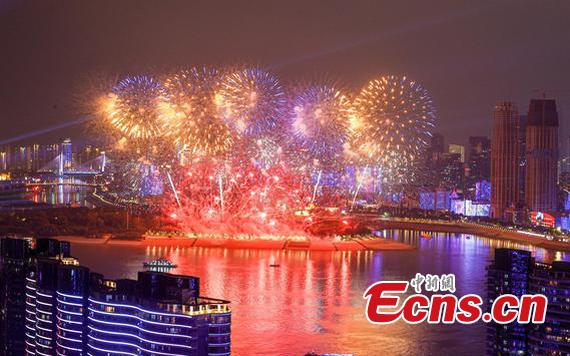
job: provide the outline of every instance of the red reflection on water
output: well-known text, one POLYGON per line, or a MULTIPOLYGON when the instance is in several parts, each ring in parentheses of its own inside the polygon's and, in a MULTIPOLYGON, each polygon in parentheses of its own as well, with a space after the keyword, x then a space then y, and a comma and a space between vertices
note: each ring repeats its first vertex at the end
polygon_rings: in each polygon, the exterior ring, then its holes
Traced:
POLYGON ((453 273, 457 274, 457 295, 472 293, 483 294, 486 288, 486 267, 496 247, 530 248, 538 260, 567 259, 568 255, 508 242, 475 237, 466 240, 465 235, 437 234, 430 240, 421 239, 416 232, 400 231, 393 234, 389 232, 385 236, 419 246, 417 250, 405 251, 310 252, 306 251, 235 250, 217 248, 190 248, 105 245, 73 245, 73 251, 83 264, 112 278, 134 278, 143 262, 164 256, 179 266, 170 272, 197 276, 201 278, 202 295, 230 300, 233 308, 232 333, 232 354, 237 355, 302 355, 308 351, 347 353, 362 355, 424 354, 466 352, 470 354, 485 354, 485 327, 483 323, 471 325, 409 325, 399 322, 385 326, 371 325, 365 320, 363 292, 371 284, 379 280, 399 280, 412 278, 417 272, 434 274, 453 273))

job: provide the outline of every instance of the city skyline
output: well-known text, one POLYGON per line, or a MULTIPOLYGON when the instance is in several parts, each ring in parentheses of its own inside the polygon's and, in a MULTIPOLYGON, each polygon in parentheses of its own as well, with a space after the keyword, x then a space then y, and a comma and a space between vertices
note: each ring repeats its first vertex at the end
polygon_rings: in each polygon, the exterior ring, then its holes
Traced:
POLYGON ((561 0, 447 0, 395 2, 384 0, 277 1, 249 0, 94 1, 0 0, 0 125, 0 354, 8 356, 105 356, 119 354, 136 356, 327 355, 564 354, 570 351, 570 89, 567 76, 570 2, 561 0))

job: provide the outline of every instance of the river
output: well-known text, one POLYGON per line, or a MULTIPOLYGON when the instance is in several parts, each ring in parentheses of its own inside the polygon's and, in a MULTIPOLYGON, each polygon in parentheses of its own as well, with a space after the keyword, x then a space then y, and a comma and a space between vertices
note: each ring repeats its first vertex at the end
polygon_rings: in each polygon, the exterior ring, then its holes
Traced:
POLYGON ((431 240, 419 238, 417 232, 405 231, 383 231, 385 238, 398 240, 417 246, 413 251, 324 252, 257 250, 234 250, 218 248, 185 248, 74 244, 72 251, 82 264, 111 278, 135 278, 143 262, 163 256, 179 266, 172 273, 196 275, 201 278, 202 295, 230 300, 233 308, 232 333, 232 354, 237 355, 301 355, 310 351, 322 353, 348 353, 358 355, 485 354, 485 324, 481 322, 471 325, 410 325, 400 322, 384 326, 372 325, 367 322, 364 314, 365 302, 361 295, 369 285, 380 280, 410 280, 417 272, 435 274, 456 273, 457 295, 476 293, 484 295, 486 288, 486 269, 495 248, 502 247, 530 249, 538 261, 570 260, 570 254, 540 249, 511 242, 461 234, 434 234, 431 240), (269 267, 277 263, 281 267, 269 267))

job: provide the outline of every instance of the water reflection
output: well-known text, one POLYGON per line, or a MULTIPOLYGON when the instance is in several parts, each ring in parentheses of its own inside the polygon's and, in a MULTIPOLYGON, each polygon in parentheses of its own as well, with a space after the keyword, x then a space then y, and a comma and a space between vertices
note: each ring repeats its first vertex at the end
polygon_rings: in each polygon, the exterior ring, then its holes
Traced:
POLYGON ((458 234, 436 234, 429 240, 421 238, 417 232, 405 231, 385 231, 384 238, 395 239, 417 246, 417 250, 405 251, 309 252, 305 251, 233 250, 218 248, 198 248, 73 245, 74 253, 85 265, 110 277, 134 277, 144 261, 164 256, 178 266, 172 273, 196 275, 201 278, 204 295, 232 300, 233 305, 232 350, 235 355, 299 355, 309 351, 351 353, 359 355, 398 354, 447 354, 455 352, 467 352, 471 354, 483 354, 485 349, 485 324, 468 325, 408 325, 400 322, 387 326, 370 325, 365 319, 363 293, 370 284, 379 280, 399 280, 412 278, 416 272, 438 274, 454 272, 457 276, 457 295, 485 292, 485 269, 495 247, 529 248, 538 260, 549 262, 554 259, 568 259, 569 255, 509 242, 458 234))
POLYGON ((93 207, 93 204, 89 202, 89 198, 93 192, 92 188, 68 185, 58 185, 52 186, 41 187, 41 189, 29 189, 24 199, 37 203, 41 203, 53 205, 68 205, 93 207))

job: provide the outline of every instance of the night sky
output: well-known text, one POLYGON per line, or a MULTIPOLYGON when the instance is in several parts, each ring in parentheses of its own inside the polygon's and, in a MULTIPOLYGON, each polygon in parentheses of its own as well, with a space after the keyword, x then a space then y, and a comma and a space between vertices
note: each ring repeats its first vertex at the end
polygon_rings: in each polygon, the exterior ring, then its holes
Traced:
POLYGON ((1 140, 30 131, 73 120, 78 116, 72 100, 86 75, 92 73, 126 74, 158 71, 179 66, 201 64, 254 63, 273 70, 287 81, 334 79, 354 88, 360 87, 370 77, 384 73, 405 74, 419 81, 431 92, 439 112, 439 130, 452 142, 464 142, 469 135, 488 135, 494 102, 499 99, 512 99, 525 113, 529 98, 538 96, 539 90, 558 100, 563 125, 570 108, 570 1, 561 0, 517 1, 425 1, 256 1, 40 1, 0 0, 0 121, 2 125, 1 140))

